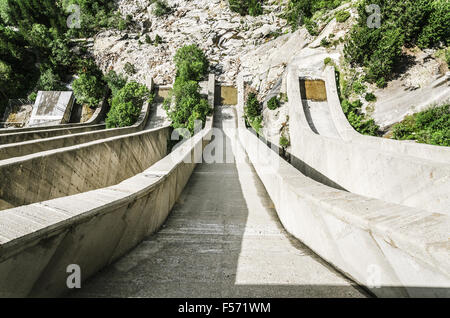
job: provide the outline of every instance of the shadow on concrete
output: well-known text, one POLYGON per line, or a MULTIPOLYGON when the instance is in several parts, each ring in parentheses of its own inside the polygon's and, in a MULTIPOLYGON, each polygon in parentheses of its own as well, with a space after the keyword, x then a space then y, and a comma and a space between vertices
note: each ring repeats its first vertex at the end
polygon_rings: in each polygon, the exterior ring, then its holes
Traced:
POLYGON ((318 182, 336 189, 348 192, 346 189, 327 177, 300 159, 284 149, 275 144, 274 144, 262 136, 257 134, 254 129, 250 128, 248 129, 259 138, 263 142, 273 151, 279 155, 293 166, 298 170, 304 175, 318 182))
POLYGON ((319 133, 317 129, 314 124, 314 122, 311 115, 310 108, 310 107, 307 100, 302 98, 302 105, 308 124, 313 132, 319 135, 319 133))
MULTIPOLYGON (((158 232, 146 239, 129 253, 84 283, 82 289, 67 295, 71 297, 186 297, 190 298, 211 297, 362 297, 369 295, 338 272, 303 244, 286 233, 277 216, 273 205, 261 181, 256 176, 254 168, 239 170, 235 163, 204 163, 197 166, 166 222, 158 232), (299 281, 303 279, 298 271, 290 272, 299 264, 304 264, 307 268, 302 270, 308 278, 304 281, 311 281, 319 274, 312 273, 310 277, 306 269, 312 266, 314 272, 324 273, 326 280, 337 281, 343 284, 335 286, 316 284, 254 284, 238 283, 244 281, 283 281, 283 277, 293 276, 292 281, 299 281), (249 210, 252 209, 252 220, 249 220, 249 210), (290 255, 289 259, 285 261, 284 255, 290 255)), ((215 117, 215 127, 222 128, 221 121, 234 120, 226 112, 215 117)), ((224 148, 231 146, 231 141, 225 134, 224 148)))

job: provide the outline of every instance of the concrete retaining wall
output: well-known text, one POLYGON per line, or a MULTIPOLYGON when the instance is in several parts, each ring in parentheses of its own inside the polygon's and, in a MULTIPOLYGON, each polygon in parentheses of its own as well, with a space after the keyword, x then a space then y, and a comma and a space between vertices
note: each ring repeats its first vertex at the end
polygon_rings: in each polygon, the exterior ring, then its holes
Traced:
MULTIPOLYGON (((146 237, 157 231, 164 222, 188 181, 202 154, 203 147, 211 141, 213 118, 208 117, 203 130, 180 146, 170 154, 143 172, 114 186, 66 197, 6 210, 0 213, 0 297, 47 297, 58 296, 69 291, 66 284, 68 276, 67 267, 73 263, 81 268, 81 277, 83 281, 119 258, 138 244, 146 237)), ((209 83, 214 83, 214 76, 209 76, 209 83)), ((148 153, 152 148, 143 148, 143 152, 148 153)))
POLYGON ((375 147, 380 151, 385 152, 392 152, 410 156, 413 156, 427 160, 449 164, 450 162, 450 147, 443 147, 417 143, 409 141, 401 141, 385 138, 381 138, 359 134, 349 123, 342 109, 337 90, 334 67, 330 66, 326 68, 324 73, 330 112, 336 128, 343 140, 370 146, 375 147))
POLYGON ((0 162, 0 199, 15 207, 87 191, 112 185, 141 172, 166 155, 169 132, 169 127, 159 129, 140 132, 122 136, 105 139, 61 149, 47 151, 22 157, 7 159, 0 162))
POLYGON ((89 120, 84 123, 63 124, 53 125, 42 127, 36 127, 14 128, 4 128, 0 129, 0 135, 5 134, 31 132, 46 129, 70 128, 99 124, 103 120, 106 113, 108 107, 108 103, 107 101, 110 95, 110 92, 107 92, 104 97, 101 103, 92 116, 89 120))
MULTIPOLYGON (((69 291, 65 282, 69 275, 66 271, 68 265, 75 264, 80 266, 83 281, 133 248, 147 236, 157 231, 164 222, 188 180, 195 166, 194 156, 201 155, 202 145, 211 131, 211 120, 203 131, 145 171, 115 186, 4 211, 0 212, 0 297, 42 297, 57 296, 69 291), (191 163, 184 162, 188 157, 191 163)), ((151 146, 141 150, 148 154, 152 152, 151 146)))
POLYGON ((142 108, 140 116, 135 124, 129 127, 117 128, 91 132, 91 131, 80 133, 74 133, 57 137, 33 140, 25 142, 15 143, 0 146, 0 160, 28 155, 34 153, 60 148, 67 147, 92 141, 137 132, 143 129, 147 122, 149 115, 151 106, 147 103, 145 103, 142 108))
POLYGON ((435 162, 394 152, 385 151, 371 145, 357 142, 347 142, 340 138, 336 138, 319 135, 313 132, 307 121, 302 104, 299 80, 300 74, 298 69, 291 65, 288 69, 287 79, 290 123, 291 153, 306 164, 333 181, 341 187, 351 192, 366 196, 380 199, 390 202, 423 209, 434 212, 450 214, 450 167, 448 163, 435 162))
POLYGON ((106 128, 104 124, 97 124, 95 125, 77 126, 75 127, 50 129, 41 127, 37 130, 26 132, 15 132, 7 134, 0 134, 0 145, 24 142, 27 141, 40 139, 49 138, 71 134, 75 134, 85 132, 90 132, 106 128))
POLYGON ((238 114, 239 138, 276 208, 279 217, 286 230, 313 250, 317 254, 376 295, 382 297, 450 297, 450 243, 448 239, 448 230, 450 226, 450 216, 403 206, 361 196, 332 188, 316 182, 302 174, 272 151, 260 140, 246 129, 243 117, 243 80, 240 76, 238 114))

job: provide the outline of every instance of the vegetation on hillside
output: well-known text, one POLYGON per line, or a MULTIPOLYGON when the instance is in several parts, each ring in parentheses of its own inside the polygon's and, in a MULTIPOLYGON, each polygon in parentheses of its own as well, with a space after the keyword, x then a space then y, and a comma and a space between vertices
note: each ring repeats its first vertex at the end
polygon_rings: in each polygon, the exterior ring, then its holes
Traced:
POLYGON ((344 112, 349 122, 355 130, 362 134, 366 135, 375 136, 380 136, 380 130, 378 126, 372 118, 368 118, 361 110, 362 104, 360 100, 358 100, 351 102, 348 100, 343 100, 341 105, 344 112))
POLYGON ((280 107, 280 99, 279 101, 278 97, 275 96, 273 97, 268 101, 267 106, 270 110, 274 110, 280 107))
POLYGON ((93 80, 94 73, 98 74, 98 70, 90 58, 84 54, 85 50, 81 46, 80 53, 75 53, 71 40, 75 38, 90 36, 103 27, 112 27, 118 24, 119 18, 115 12, 116 7, 113 1, 103 0, 64 0, 60 1, 48 0, 0 0, 0 115, 1 117, 9 99, 34 97, 37 90, 64 90, 68 79, 72 75, 77 75, 78 79, 74 83, 77 96, 92 106, 98 99, 98 92, 104 89, 105 85, 100 76, 93 80))
MULTIPOLYGON (((111 108, 108 114, 107 113, 106 124, 107 128, 112 128, 130 126, 136 123, 136 122, 139 117, 144 102, 152 103, 153 97, 147 87, 144 85, 132 81, 127 83, 121 88, 116 91, 111 100, 111 108)), ((109 76, 115 76, 114 74, 109 76)))
POLYGON ((415 140, 421 143, 444 146, 450 146, 450 104, 446 104, 438 107, 432 107, 424 111, 408 116, 401 122, 397 124, 393 127, 394 138, 400 140, 415 140))
MULTIPOLYGON (((319 0, 315 1, 307 0, 289 0, 286 11, 286 18, 291 27, 295 30, 300 26, 304 26, 312 36, 318 34, 316 22, 315 24, 313 17, 316 12, 322 11, 327 11, 336 8, 342 4, 346 0, 319 0)), ((339 17, 342 19, 345 17, 341 16, 339 17)))
POLYGON ((263 118, 261 112, 261 105, 257 98, 257 97, 256 93, 250 92, 247 98, 245 108, 244 106, 245 117, 247 125, 251 126, 257 133, 259 133, 261 128, 262 128, 262 122, 263 118))
POLYGON ((370 82, 377 83, 381 87, 395 75, 396 68, 404 57, 402 47, 412 47, 417 45, 421 48, 448 46, 450 41, 450 0, 407 0, 403 1, 381 0, 362 0, 358 7, 359 17, 358 22, 351 31, 348 42, 345 47, 345 54, 348 61, 353 65, 359 65, 365 67, 366 79, 370 82), (378 5, 381 9, 381 18, 379 28, 368 26, 372 14, 366 11, 367 5, 378 5))
POLYGON ((229 0, 229 5, 231 10, 238 13, 243 16, 247 15, 256 16, 261 15, 263 12, 262 6, 264 2, 264 0, 229 0))
POLYGON ((206 99, 201 97, 199 81, 203 79, 207 72, 209 64, 203 51, 196 45, 188 45, 179 49, 174 57, 174 61, 176 65, 177 72, 174 85, 168 97, 164 102, 164 107, 168 115, 172 122, 172 127, 176 129, 181 128, 187 128, 193 135, 195 126, 195 121, 199 120, 204 124, 207 116, 210 112, 210 108, 206 99))

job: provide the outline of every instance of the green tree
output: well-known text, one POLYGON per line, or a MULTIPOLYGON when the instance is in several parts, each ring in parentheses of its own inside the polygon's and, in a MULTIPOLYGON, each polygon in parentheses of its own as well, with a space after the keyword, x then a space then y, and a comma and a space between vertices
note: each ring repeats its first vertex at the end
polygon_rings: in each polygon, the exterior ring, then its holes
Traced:
POLYGON ((144 85, 139 84, 133 81, 128 83, 113 96, 111 104, 111 109, 107 115, 106 122, 107 128, 122 127, 133 125, 138 119, 144 102, 148 101, 151 97, 148 88, 144 85))
POLYGON ((76 98, 79 103, 87 104, 91 107, 97 107, 101 101, 104 94, 104 86, 97 77, 85 73, 82 74, 73 82, 72 87, 76 98))
POLYGON ((204 53, 196 44, 185 46, 179 49, 175 55, 174 60, 177 70, 177 77, 181 78, 185 81, 194 80, 192 81, 197 81, 201 80, 206 73, 208 69, 209 64, 207 59, 204 53))

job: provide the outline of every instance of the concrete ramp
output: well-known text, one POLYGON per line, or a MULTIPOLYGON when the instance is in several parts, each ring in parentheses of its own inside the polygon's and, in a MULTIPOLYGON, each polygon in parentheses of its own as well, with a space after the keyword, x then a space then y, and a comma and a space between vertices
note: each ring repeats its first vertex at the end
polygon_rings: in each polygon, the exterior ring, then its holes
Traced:
POLYGON ((72 91, 65 92, 61 91, 39 91, 33 108, 30 120, 28 124, 29 127, 51 125, 68 123, 70 119, 72 109, 74 101, 74 96, 72 91))
MULTIPOLYGON (((272 201, 279 217, 285 229, 323 258, 378 296, 385 297, 450 297, 450 271, 448 230, 450 223, 450 216, 440 213, 435 213, 366 197, 326 186, 307 177, 281 158, 277 152, 270 148, 245 127, 244 116, 244 83, 241 75, 239 79, 238 132, 240 141, 272 201)), ((318 140, 328 138, 311 133, 306 136, 313 142, 302 149, 306 153, 313 151, 315 146, 320 149, 322 158, 327 156, 326 149, 327 144, 318 140)), ((354 173, 351 169, 345 173, 354 173)), ((336 160, 340 158, 329 158, 336 160)))
POLYGON ((236 107, 215 106, 213 141, 205 150, 207 154, 212 145, 222 148, 224 156, 216 156, 219 162, 203 163, 197 166, 163 228, 156 234, 147 238, 131 252, 88 281, 80 291, 73 293, 71 297, 298 297, 364 297, 368 295, 322 260, 309 249, 289 235, 281 226, 272 203, 253 167, 245 158, 245 153, 236 138, 236 107))
POLYGON ((334 69, 328 67, 328 72, 324 73, 320 70, 305 70, 301 67, 306 61, 295 61, 287 68, 287 86, 291 148, 291 154, 317 175, 326 177, 341 188, 357 194, 407 206, 450 215, 450 165, 443 160, 449 151, 446 147, 436 147, 392 141, 386 142, 381 138, 363 136, 355 132, 346 119, 341 109, 336 90, 327 87, 327 106, 324 102, 304 101, 299 79, 308 78, 330 82, 330 77, 334 78, 334 69), (434 153, 441 153, 436 161, 431 160, 425 149, 433 149, 434 153), (342 115, 337 119, 338 114, 342 115))

